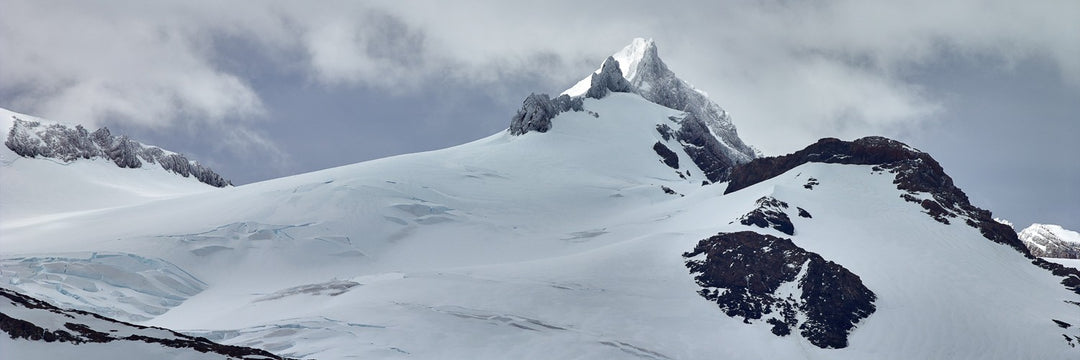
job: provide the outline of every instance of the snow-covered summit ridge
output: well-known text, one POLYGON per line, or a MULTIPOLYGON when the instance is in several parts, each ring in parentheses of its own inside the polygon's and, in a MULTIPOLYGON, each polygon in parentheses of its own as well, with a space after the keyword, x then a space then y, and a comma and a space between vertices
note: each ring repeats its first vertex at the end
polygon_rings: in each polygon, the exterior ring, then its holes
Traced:
MULTIPOLYGON (((546 94, 534 94, 529 96, 511 122, 510 131, 512 135, 520 135, 531 131, 545 132, 553 126, 551 120, 560 112, 573 110, 580 111, 571 106, 555 106, 561 104, 573 104, 571 99, 588 98, 600 99, 612 92, 627 92, 639 95, 646 101, 683 112, 681 116, 670 119, 678 128, 669 130, 667 136, 673 137, 684 146, 694 162, 712 183, 726 180, 732 166, 750 161, 756 157, 756 152, 740 139, 728 113, 709 99, 706 94, 676 76, 659 57, 655 41, 639 38, 602 62, 600 68, 554 99, 549 99, 546 94), (538 96, 548 101, 536 102, 538 96)), ((657 121, 658 132, 661 126, 667 127, 666 121, 657 121)))
POLYGON ((1058 225, 1048 224, 1041 224, 1035 223, 1028 227, 1018 233, 1019 238, 1034 256, 1043 257, 1057 258, 1080 259, 1080 233, 1066 229, 1058 225))
POLYGON ((0 115, 6 119, 0 124, 5 125, 6 134, 4 145, 19 156, 30 158, 40 157, 55 159, 67 163, 83 159, 105 158, 122 168, 140 168, 146 163, 160 165, 163 169, 184 177, 193 177, 200 182, 217 187, 230 186, 231 182, 207 167, 180 154, 136 141, 125 135, 113 135, 106 126, 91 132, 80 125, 73 126, 29 117, 2 109, 0 115))

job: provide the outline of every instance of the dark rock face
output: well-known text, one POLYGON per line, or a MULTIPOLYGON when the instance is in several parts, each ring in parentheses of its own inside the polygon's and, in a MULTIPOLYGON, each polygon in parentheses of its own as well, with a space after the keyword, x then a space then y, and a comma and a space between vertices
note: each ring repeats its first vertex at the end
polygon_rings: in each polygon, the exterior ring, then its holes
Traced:
POLYGON ((1061 284, 1080 295, 1080 270, 1066 267, 1034 257, 1010 226, 993 221, 992 212, 973 206, 964 192, 955 186, 952 180, 929 154, 917 150, 900 142, 882 137, 864 137, 848 143, 831 137, 822 139, 804 149, 788 155, 755 159, 748 163, 737 166, 732 170, 726 193, 730 193, 779 175, 800 165, 810 162, 865 165, 875 165, 871 170, 895 174, 894 183, 897 189, 907 191, 900 197, 907 201, 917 203, 934 219, 948 225, 950 219, 962 219, 965 224, 978 230, 988 240, 1009 246, 1032 260, 1033 264, 1064 278, 1061 284), (920 193, 929 194, 933 199, 921 199, 915 195, 920 193))
POLYGON ((624 78, 619 66, 620 64, 614 58, 609 56, 603 64, 600 73, 591 75, 591 84, 584 96, 588 98, 601 99, 611 92, 618 92, 631 93, 635 91, 632 85, 624 78))
POLYGON ((784 202, 771 197, 766 196, 761 198, 756 201, 758 207, 740 218, 740 223, 748 226, 752 225, 761 228, 772 228, 788 235, 794 235, 794 226, 791 221, 789 216, 783 211, 790 206, 784 202))
POLYGON ((704 173, 707 179, 714 183, 726 180, 735 162, 725 152, 722 146, 709 130, 705 123, 691 113, 680 121, 680 127, 676 133, 676 139, 684 144, 684 150, 691 159, 704 173))
POLYGON ((105 158, 112 161, 121 168, 140 168, 145 163, 159 163, 162 168, 185 177, 194 175, 199 181, 215 187, 224 187, 232 184, 209 168, 190 160, 179 154, 167 154, 162 149, 142 144, 124 135, 113 136, 107 128, 102 128, 90 133, 79 124, 72 128, 60 124, 44 125, 38 122, 26 121, 15 118, 13 127, 9 131, 5 145, 17 154, 24 157, 46 157, 68 162, 80 159, 105 158))
POLYGON ((568 111, 583 111, 583 102, 581 98, 572 98, 567 95, 562 95, 554 99, 549 98, 548 94, 538 94, 534 93, 526 97, 521 108, 512 119, 509 130, 512 135, 521 135, 531 131, 543 133, 551 129, 551 119, 560 113, 568 111))
POLYGON ((795 245, 789 240, 747 231, 734 233, 722 233, 699 242, 693 251, 683 254, 690 272, 702 289, 698 292, 701 296, 716 303, 729 317, 741 317, 746 323, 768 317, 766 322, 773 325, 771 332, 779 336, 790 334, 792 329, 798 328, 801 335, 817 346, 823 348, 843 348, 847 346, 847 335, 859 321, 870 316, 875 310, 876 295, 863 285, 860 278, 843 267, 795 245), (804 322, 799 323, 799 314, 803 314, 804 322))
MULTIPOLYGON (((137 325, 115 320, 96 314, 83 311, 60 309, 45 302, 4 288, 0 288, 0 297, 6 312, 0 314, 0 329, 13 339, 23 339, 31 341, 58 342, 65 342, 73 344, 91 343, 136 342, 155 343, 169 348, 187 349, 201 353, 212 353, 238 359, 285 359, 263 350, 238 346, 224 345, 212 342, 205 338, 188 336, 167 329, 137 325), (12 311, 10 316, 6 313, 17 308, 51 314, 52 319, 49 323, 39 324, 13 317, 16 312, 12 311), (121 337, 110 333, 96 331, 91 327, 95 324, 125 328, 134 334, 121 337), (54 324, 62 324, 62 328, 48 328, 54 324), (163 332, 167 337, 159 337, 163 332)), ((124 358, 127 354, 118 354, 116 358, 124 358)))
POLYGON ((661 158, 663 163, 668 166, 674 169, 679 169, 679 162, 678 155, 671 150, 659 141, 654 144, 653 149, 661 158))

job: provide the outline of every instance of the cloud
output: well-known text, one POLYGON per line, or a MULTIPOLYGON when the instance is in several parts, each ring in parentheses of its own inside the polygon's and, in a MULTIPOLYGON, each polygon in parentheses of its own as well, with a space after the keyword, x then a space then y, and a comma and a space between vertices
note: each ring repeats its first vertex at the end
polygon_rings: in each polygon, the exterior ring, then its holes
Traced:
MULTIPOLYGON (((1073 34, 1080 33, 1080 3, 1071 0, 1034 2, 962 0, 954 1, 707 1, 673 4, 644 1, 587 2, 552 0, 541 5, 478 1, 332 2, 213 2, 209 1, 123 2, 78 2, 7 1, 0 19, 0 94, 7 94, 2 105, 56 119, 94 124, 105 120, 155 128, 186 127, 241 128, 226 135, 241 153, 245 147, 273 147, 273 140, 253 135, 268 110, 249 74, 224 70, 212 44, 225 37, 249 41, 265 54, 294 54, 279 72, 299 72, 313 84, 330 88, 360 86, 395 92, 422 92, 433 87, 488 88, 491 96, 524 96, 502 94, 503 82, 528 80, 545 87, 535 91, 559 92, 592 69, 606 56, 637 36, 655 37, 665 60, 680 75, 706 91, 732 113, 746 140, 773 154, 824 135, 854 136, 916 126, 943 106, 904 75, 907 70, 951 56, 993 59, 1005 65, 1035 57, 1055 65, 1069 84, 1080 85, 1080 45, 1073 34)), ((243 63, 253 53, 229 61, 243 63)))

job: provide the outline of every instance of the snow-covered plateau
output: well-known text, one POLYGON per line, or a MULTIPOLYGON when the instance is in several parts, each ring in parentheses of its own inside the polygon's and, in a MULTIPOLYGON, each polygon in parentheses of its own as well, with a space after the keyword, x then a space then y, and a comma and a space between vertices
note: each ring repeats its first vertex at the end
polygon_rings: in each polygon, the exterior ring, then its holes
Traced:
MULTIPOLYGON (((0 167, 0 287, 59 307, 89 311, 136 325, 165 328, 213 343, 258 349, 289 358, 550 359, 573 358, 682 359, 1077 359, 1080 352, 1080 272, 1036 258, 987 211, 975 208, 929 155, 893 140, 873 137, 850 141, 824 139, 790 156, 760 158, 739 140, 727 114, 684 81, 639 82, 643 64, 667 71, 651 41, 637 40, 614 58, 631 88, 605 80, 574 87, 565 94, 581 106, 556 107, 546 94, 525 105, 515 121, 531 131, 501 133, 447 149, 391 157, 240 186, 216 188, 157 169, 122 169, 102 161, 68 162, 19 157, 4 147, 0 167), (686 106, 663 105, 650 98, 674 83, 686 106), (584 96, 594 85, 606 87, 599 98, 584 96)), ((120 342, 97 344, 47 343, 0 335, 0 353, 25 358, 122 358, 131 356, 120 342)), ((0 299, 0 313, 47 329, 58 329, 65 320, 0 299)), ((195 352, 190 358, 230 356, 195 352)), ((162 357, 181 357, 170 347, 162 357)))

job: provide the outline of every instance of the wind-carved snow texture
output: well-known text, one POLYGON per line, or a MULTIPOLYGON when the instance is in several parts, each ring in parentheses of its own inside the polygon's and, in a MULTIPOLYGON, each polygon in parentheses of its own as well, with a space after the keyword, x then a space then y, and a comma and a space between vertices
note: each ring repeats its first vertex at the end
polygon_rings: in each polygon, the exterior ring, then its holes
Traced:
POLYGON ((82 159, 104 158, 112 161, 121 168, 140 168, 145 163, 158 164, 164 169, 185 177, 193 176, 201 182, 217 187, 228 187, 231 183, 209 168, 187 158, 183 155, 166 151, 160 148, 143 144, 133 140, 125 135, 113 136, 105 126, 91 133, 79 124, 73 128, 60 124, 43 125, 39 122, 21 120, 14 116, 14 124, 8 134, 5 145, 17 154, 24 157, 45 157, 70 162, 82 159))
POLYGON ((733 233, 723 233, 700 241, 692 252, 683 253, 686 264, 701 289, 698 293, 707 300, 715 301, 728 317, 742 317, 745 324, 765 317, 773 333, 779 336, 787 336, 795 329, 814 345, 823 348, 843 348, 848 346, 848 334, 861 321, 875 312, 876 295, 862 283, 860 277, 842 266, 797 246, 791 240, 745 231, 733 233))
POLYGON ((1017 234, 1032 254, 1037 257, 1080 259, 1080 233, 1065 229, 1058 225, 1040 224, 1033 224, 1017 234))
POLYGON ((85 258, 69 257, 22 257, 0 260, 0 281, 24 292, 54 299, 59 305, 93 312, 130 321, 144 321, 162 314, 204 290, 207 285, 179 267, 160 259, 149 259, 131 254, 111 253, 94 253, 85 258))
POLYGON ((254 300, 256 302, 280 299, 285 297, 298 295, 333 296, 337 296, 346 293, 352 288, 361 284, 353 281, 343 280, 333 280, 323 283, 302 285, 281 290, 254 300))
MULTIPOLYGON (((190 253, 197 256, 210 256, 235 250, 246 250, 254 248, 278 246, 282 243, 305 242, 318 242, 338 251, 346 251, 351 250, 352 241, 348 236, 328 234, 315 229, 309 229, 312 224, 308 223, 296 225, 276 225, 253 222, 240 222, 223 225, 207 231, 189 234, 164 235, 159 237, 173 239, 189 249, 190 253), (269 243, 264 245, 260 242, 269 243)), ((337 253, 343 256, 347 253, 337 253)))
POLYGON ((833 138, 825 138, 795 153, 775 157, 759 158, 733 168, 725 195, 779 175, 800 165, 811 162, 838 164, 873 165, 873 172, 887 172, 895 174, 894 184, 905 193, 900 196, 905 200, 919 204, 931 218, 945 225, 951 224, 950 219, 962 219, 965 224, 978 230, 987 239, 1010 247, 1032 259, 1032 263, 1064 278, 1061 284, 1080 295, 1080 270, 1049 262, 1033 256, 1011 227, 994 220, 991 212, 972 205, 964 192, 956 187, 937 161, 927 154, 898 141, 872 135, 849 142, 833 138))
MULTIPOLYGON (((64 310, 38 299, 0 287, 0 329, 14 341, 37 341, 51 343, 68 343, 74 345, 89 343, 112 343, 118 346, 110 353, 115 356, 154 356, 158 358, 185 357, 175 349, 193 354, 217 354, 229 359, 284 359, 264 350, 238 346, 222 345, 203 338, 186 335, 162 328, 141 326, 116 320, 96 314, 77 310, 64 310)), ((79 351, 70 347, 71 356, 79 351)))
MULTIPOLYGON (((768 196, 764 196, 756 201, 758 207, 749 213, 742 216, 739 220, 741 224, 750 226, 751 225, 761 228, 772 228, 788 235, 794 235, 794 226, 785 211, 789 206, 787 203, 768 196)), ((800 217, 806 211, 800 208, 800 217)), ((809 217, 808 213, 803 217, 809 217)))
MULTIPOLYGON (((227 330, 186 330, 185 333, 220 343, 227 343, 239 346, 263 349, 285 356, 308 359, 312 354, 307 349, 314 343, 331 341, 340 344, 348 344, 359 339, 372 338, 371 332, 381 330, 386 326, 342 321, 325 317, 300 318, 247 328, 227 330)), ((390 348, 385 350, 406 354, 402 349, 390 348)))
POLYGON ((553 100, 546 94, 540 94, 532 93, 523 102, 522 108, 518 111, 512 119, 509 130, 512 135, 521 135, 533 131, 544 133, 551 129, 551 119, 560 113, 568 111, 583 111, 583 100, 579 97, 571 97, 567 95, 561 95, 553 100))

